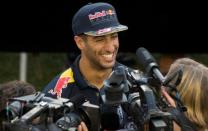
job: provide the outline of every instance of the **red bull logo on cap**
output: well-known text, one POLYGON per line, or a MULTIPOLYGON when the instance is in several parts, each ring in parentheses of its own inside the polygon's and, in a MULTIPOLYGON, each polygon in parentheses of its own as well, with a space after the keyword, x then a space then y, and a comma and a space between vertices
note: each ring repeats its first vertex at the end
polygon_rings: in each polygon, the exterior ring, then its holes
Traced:
POLYGON ((63 89, 67 87, 68 83, 70 83, 74 82, 73 73, 70 67, 69 69, 62 73, 57 82, 55 87, 53 87, 55 88, 51 90, 47 93, 49 93, 53 95, 57 95, 57 98, 61 98, 62 92, 63 89))
POLYGON ((88 16, 90 20, 96 19, 102 17, 106 16, 107 15, 111 15, 115 14, 115 11, 111 10, 105 10, 107 11, 103 10, 100 12, 96 12, 93 14, 89 14, 88 16))

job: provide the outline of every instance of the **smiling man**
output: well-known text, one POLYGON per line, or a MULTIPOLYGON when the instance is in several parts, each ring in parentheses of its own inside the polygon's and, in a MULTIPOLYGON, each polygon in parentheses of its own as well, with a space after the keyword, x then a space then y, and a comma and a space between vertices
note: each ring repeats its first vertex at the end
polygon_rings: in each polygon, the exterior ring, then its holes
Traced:
MULTIPOLYGON (((100 96, 103 85, 104 80, 108 78, 114 68, 122 65, 116 61, 116 57, 119 47, 118 32, 123 31, 128 29, 128 27, 120 24, 117 17, 116 12, 113 6, 107 3, 97 2, 99 3, 91 3, 84 6, 77 11, 73 18, 72 23, 72 28, 74 35, 74 40, 81 53, 76 59, 74 63, 65 71, 60 74, 56 77, 47 85, 43 91, 46 95, 55 98, 61 97, 64 98, 71 98, 77 94, 81 93, 85 95, 88 100, 93 104, 100 105, 100 96)), ((82 123, 79 127, 81 128, 83 125, 82 123)))

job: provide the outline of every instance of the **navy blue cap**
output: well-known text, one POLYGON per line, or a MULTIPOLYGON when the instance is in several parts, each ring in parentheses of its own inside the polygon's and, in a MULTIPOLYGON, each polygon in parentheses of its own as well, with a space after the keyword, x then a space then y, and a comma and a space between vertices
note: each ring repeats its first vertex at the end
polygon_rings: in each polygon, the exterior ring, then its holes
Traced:
POLYGON ((72 28, 74 35, 85 34, 93 36, 100 36, 109 34, 122 31, 128 29, 128 27, 124 25, 121 25, 118 20, 115 9, 112 5, 111 5, 107 3, 99 2, 97 3, 90 3, 86 5, 79 9, 77 13, 74 16, 72 22, 72 28))

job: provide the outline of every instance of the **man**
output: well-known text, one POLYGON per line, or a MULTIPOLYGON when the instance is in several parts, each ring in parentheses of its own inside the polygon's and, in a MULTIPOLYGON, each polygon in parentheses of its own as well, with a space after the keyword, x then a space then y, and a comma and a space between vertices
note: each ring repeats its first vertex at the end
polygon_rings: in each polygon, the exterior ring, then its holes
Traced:
MULTIPOLYGON (((113 6, 107 3, 100 3, 91 3, 86 5, 79 9, 77 13, 74 16, 72 22, 72 27, 74 35, 74 39, 77 46, 80 50, 81 54, 75 61, 70 68, 65 71, 56 77, 47 85, 43 91, 48 96, 55 98, 61 97, 64 98, 70 98, 74 96, 79 93, 84 94, 89 101, 93 104, 99 105, 100 101, 100 90, 102 89, 104 80, 108 78, 114 68, 122 64, 116 63, 116 56, 118 51, 119 45, 118 32, 123 31, 128 29, 128 27, 120 24, 117 17, 116 12, 113 6)), ((82 122, 79 126, 78 130, 86 129, 87 131, 85 124, 82 122)))

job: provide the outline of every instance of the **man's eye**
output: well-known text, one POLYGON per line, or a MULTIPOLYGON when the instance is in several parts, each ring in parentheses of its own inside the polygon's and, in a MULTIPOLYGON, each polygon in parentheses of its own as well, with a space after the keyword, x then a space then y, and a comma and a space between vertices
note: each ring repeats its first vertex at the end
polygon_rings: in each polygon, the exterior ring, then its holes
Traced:
POLYGON ((104 41, 104 38, 98 38, 97 37, 96 42, 99 42, 104 41))
POLYGON ((111 38, 117 38, 119 36, 116 34, 114 35, 112 35, 111 38))

